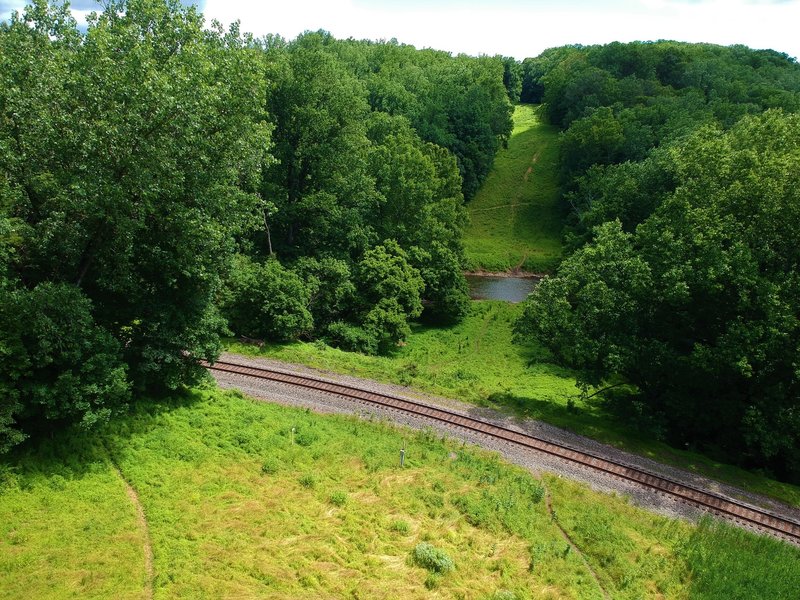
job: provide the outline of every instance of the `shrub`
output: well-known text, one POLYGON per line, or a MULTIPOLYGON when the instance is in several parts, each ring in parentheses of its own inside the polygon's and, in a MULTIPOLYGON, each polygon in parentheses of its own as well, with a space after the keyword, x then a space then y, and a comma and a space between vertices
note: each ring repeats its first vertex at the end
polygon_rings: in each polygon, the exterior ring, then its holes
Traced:
POLYGON ((316 487, 316 480, 314 476, 310 474, 305 474, 299 478, 299 483, 304 487, 310 489, 316 487))
POLYGON ((347 502, 348 497, 346 493, 342 491, 335 491, 330 495, 329 499, 330 503, 334 505, 339 507, 344 506, 347 502))
POLYGON ((448 573, 454 570, 455 566, 453 560, 443 551, 426 542, 422 542, 415 547, 412 553, 412 556, 415 564, 433 573, 442 574, 448 573))
POLYGON ((274 257, 262 263, 240 255, 234 261, 234 267, 228 281, 228 289, 223 293, 222 304, 223 312, 229 320, 231 327, 237 334, 280 341, 293 340, 313 330, 313 319, 309 311, 310 291, 297 274, 285 268, 274 257))
POLYGON ((339 321, 330 324, 327 329, 325 339, 328 344, 346 351, 357 352, 365 354, 376 354, 378 342, 375 334, 367 331, 362 327, 339 321))
POLYGON ((396 532, 404 535, 410 533, 410 526, 406 521, 402 520, 396 520, 391 524, 390 529, 396 532))

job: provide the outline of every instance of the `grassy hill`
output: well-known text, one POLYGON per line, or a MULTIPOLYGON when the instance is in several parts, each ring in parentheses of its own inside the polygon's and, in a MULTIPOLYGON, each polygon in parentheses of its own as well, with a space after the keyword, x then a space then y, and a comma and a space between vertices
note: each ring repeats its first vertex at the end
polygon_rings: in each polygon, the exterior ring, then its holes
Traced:
POLYGON ((475 270, 502 271, 517 269, 533 272, 551 271, 561 257, 562 216, 558 204, 557 170, 558 166, 558 128, 544 124, 539 118, 537 105, 517 105, 514 115, 514 129, 507 149, 501 150, 495 158, 493 169, 477 194, 468 206, 471 223, 466 232, 465 245, 470 268, 475 270))
POLYGON ((581 598, 616 598, 792 598, 800 584, 800 552, 785 545, 708 523, 695 527, 635 509, 622 498, 595 493, 583 486, 550 476, 537 478, 490 455, 431 435, 343 417, 323 417, 309 412, 251 401, 235 393, 201 390, 145 405, 93 436, 73 430, 0 462, 0 595, 4 598, 147 598, 240 598, 581 598), (136 491, 146 521, 139 521, 126 484, 136 491), (145 572, 145 547, 152 551, 154 578, 145 572), (429 548, 445 553, 455 570, 437 573, 436 567, 449 564, 429 548), (406 445, 406 468, 398 468, 399 448, 406 445))

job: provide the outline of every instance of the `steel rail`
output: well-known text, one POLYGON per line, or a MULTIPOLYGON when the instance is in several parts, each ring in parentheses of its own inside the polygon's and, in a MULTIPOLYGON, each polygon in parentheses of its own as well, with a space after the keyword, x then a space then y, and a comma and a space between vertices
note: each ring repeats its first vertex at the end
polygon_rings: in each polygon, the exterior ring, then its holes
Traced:
POLYGON ((800 545, 800 523, 777 513, 711 492, 611 459, 484 421, 455 412, 402 397, 365 390, 359 387, 317 377, 283 372, 279 370, 238 364, 226 361, 218 361, 212 364, 202 361, 202 365, 211 370, 247 376, 320 391, 454 426, 519 446, 545 453, 556 458, 635 483, 743 525, 757 528, 800 545))

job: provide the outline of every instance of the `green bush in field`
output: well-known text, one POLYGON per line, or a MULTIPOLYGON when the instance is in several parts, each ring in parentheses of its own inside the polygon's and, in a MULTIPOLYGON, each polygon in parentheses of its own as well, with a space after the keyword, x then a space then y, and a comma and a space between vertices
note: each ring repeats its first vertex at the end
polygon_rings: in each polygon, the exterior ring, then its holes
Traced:
POLYGON ((404 535, 410 533, 410 526, 406 521, 402 520, 396 520, 391 524, 390 528, 391 530, 404 535))
POLYGON ((412 556, 415 564, 426 569, 432 573, 443 574, 451 572, 455 569, 455 565, 452 559, 443 551, 426 542, 422 542, 413 549, 412 556))
POLYGON ((342 491, 335 491, 330 495, 329 499, 330 503, 334 505, 339 507, 343 506, 347 503, 348 497, 346 493, 342 491))

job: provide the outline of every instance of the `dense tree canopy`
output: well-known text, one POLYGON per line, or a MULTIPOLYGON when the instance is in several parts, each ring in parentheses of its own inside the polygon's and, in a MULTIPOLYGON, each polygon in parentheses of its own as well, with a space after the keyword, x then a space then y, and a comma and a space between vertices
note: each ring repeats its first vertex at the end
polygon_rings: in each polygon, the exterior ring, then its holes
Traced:
POLYGON ((727 132, 708 125, 667 151, 668 160, 659 159, 645 167, 649 177, 673 182, 673 187, 631 233, 624 232, 618 219, 596 227, 593 240, 566 260, 555 278, 544 281, 532 296, 518 329, 551 347, 561 361, 581 370, 589 383, 619 380, 634 384, 640 393, 634 398, 675 443, 711 445, 750 464, 769 464, 780 473, 800 476, 800 262, 800 117, 773 110, 761 116, 744 118, 727 132))
POLYGON ((519 332, 545 343, 560 362, 579 369, 586 384, 630 384, 636 393, 616 397, 614 406, 672 442, 709 448, 746 464, 772 467, 777 472, 800 480, 800 390, 798 386, 798 248, 800 244, 796 167, 800 156, 800 90, 800 65, 783 54, 740 47, 659 42, 556 48, 523 62, 523 98, 544 100, 549 119, 563 129, 561 161, 565 199, 572 211, 565 239, 574 253, 534 293, 518 326, 519 332))
POLYGON ((502 58, 469 58, 389 43, 339 41, 323 32, 305 34, 290 42, 271 36, 258 40, 204 21, 202 15, 174 0, 116 0, 105 3, 81 32, 65 6, 39 1, 0 27, 0 419, 0 452, 17 443, 36 428, 74 420, 90 427, 124 405, 132 393, 190 383, 201 373, 197 359, 214 359, 224 332, 271 339, 318 338, 367 352, 389 352, 409 331, 409 321, 425 315, 442 321, 462 317, 467 301, 461 233, 466 219, 463 203, 487 175, 497 148, 511 132, 506 65, 502 58))
MULTIPOLYGON (((214 308, 215 293, 235 236, 245 227, 258 197, 253 193, 269 138, 261 119, 266 88, 263 72, 237 32, 204 31, 201 17, 176 3, 134 0, 125 4, 109 3, 107 10, 90 18, 87 34, 81 34, 66 10, 39 2, 0 28, 0 204, 9 237, 3 255, 4 294, 3 311, 3 384, 17 390, 4 396, 4 421, 50 419, 72 415, 89 424, 123 400, 129 387, 173 386, 198 374, 197 357, 212 358, 218 350, 218 333, 225 327, 214 308)), ((6 429, 2 446, 19 437, 6 429)))
POLYGON ((548 50, 539 57, 523 61, 523 98, 539 98, 544 101, 548 119, 564 130, 561 152, 561 165, 566 198, 573 210, 571 217, 572 233, 577 246, 591 236, 592 228, 610 218, 619 218, 628 231, 658 204, 654 199, 671 190, 673 183, 668 176, 657 182, 647 176, 648 168, 636 165, 663 147, 679 141, 703 125, 715 125, 727 130, 746 115, 756 115, 772 108, 781 108, 788 112, 800 111, 800 65, 785 55, 769 50, 753 50, 740 46, 723 47, 706 44, 690 44, 673 42, 614 44, 600 46, 570 46, 548 50), (620 207, 625 204, 625 212, 608 211, 613 206, 620 207), (625 189, 619 196, 613 189, 618 186, 625 189))

